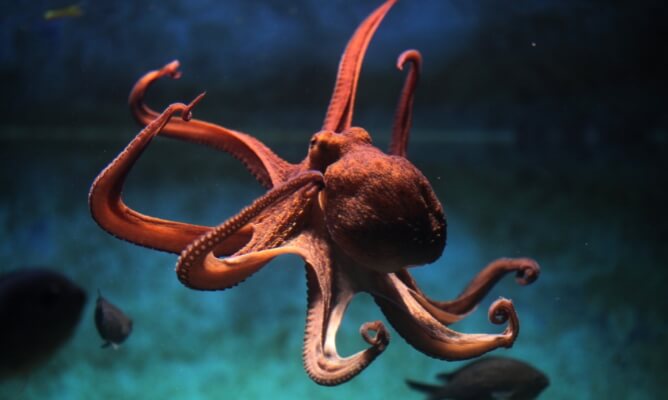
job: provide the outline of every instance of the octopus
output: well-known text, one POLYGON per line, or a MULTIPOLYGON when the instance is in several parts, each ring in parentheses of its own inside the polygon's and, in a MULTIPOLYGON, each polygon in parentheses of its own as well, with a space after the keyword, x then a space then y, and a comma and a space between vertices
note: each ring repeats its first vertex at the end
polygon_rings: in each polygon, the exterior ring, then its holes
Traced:
POLYGON ((335 86, 321 129, 311 137, 306 157, 296 164, 285 161, 254 136, 192 118, 192 110, 204 95, 198 95, 190 104, 174 103, 159 113, 143 102, 148 88, 162 77, 179 78, 179 61, 174 61, 141 77, 131 92, 129 101, 133 115, 144 128, 95 179, 89 193, 89 207, 95 221, 111 235, 141 246, 179 255, 175 274, 186 287, 198 290, 223 290, 236 286, 280 255, 295 254, 305 262, 307 290, 307 311, 303 347, 303 366, 312 380, 321 385, 339 385, 356 376, 387 348, 391 335, 382 321, 365 322, 359 329, 367 347, 349 356, 340 355, 336 347, 336 335, 351 299, 361 291, 370 294, 396 332, 417 350, 437 359, 452 360, 471 359, 498 348, 511 348, 519 333, 519 319, 511 301, 502 297, 493 302, 488 311, 490 323, 507 325, 501 333, 462 334, 448 327, 471 313, 495 284, 506 274, 514 273, 519 284, 529 284, 539 276, 539 265, 530 258, 499 258, 482 269, 453 301, 434 301, 421 290, 408 268, 434 263, 442 254, 446 241, 446 215, 428 179, 406 158, 415 92, 423 59, 417 50, 407 50, 398 57, 397 68, 407 71, 396 112, 387 154, 374 146, 369 132, 352 124, 355 99, 364 54, 377 28, 396 0, 385 1, 360 24, 345 48, 339 64, 335 86), (162 219, 142 214, 126 205, 122 197, 124 183, 135 162, 157 135, 209 146, 228 153, 238 159, 267 191, 237 214, 214 227, 162 219))

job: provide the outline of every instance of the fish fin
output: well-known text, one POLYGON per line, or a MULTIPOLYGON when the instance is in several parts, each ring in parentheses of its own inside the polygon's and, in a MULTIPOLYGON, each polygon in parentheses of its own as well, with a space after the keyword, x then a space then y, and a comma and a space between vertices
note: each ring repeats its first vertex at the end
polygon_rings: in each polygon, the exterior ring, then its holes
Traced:
POLYGON ((439 380, 447 382, 454 378, 457 373, 458 372, 447 372, 445 373, 440 373, 435 376, 439 379, 439 380))
POLYGON ((115 349, 115 351, 118 350, 120 347, 120 345, 116 343, 113 343, 112 341, 111 345, 114 351, 115 349))
POLYGON ((489 394, 491 394, 491 398, 495 400, 506 400, 513 399, 514 394, 515 396, 515 391, 509 390, 506 391, 494 391, 489 394))
POLYGON ((411 380, 409 379, 405 379, 406 384, 413 389, 424 393, 432 394, 442 389, 442 387, 437 385, 428 384, 411 380))
POLYGON ((110 346, 111 344, 111 342, 107 341, 108 342, 104 342, 101 346, 101 348, 106 348, 110 346))

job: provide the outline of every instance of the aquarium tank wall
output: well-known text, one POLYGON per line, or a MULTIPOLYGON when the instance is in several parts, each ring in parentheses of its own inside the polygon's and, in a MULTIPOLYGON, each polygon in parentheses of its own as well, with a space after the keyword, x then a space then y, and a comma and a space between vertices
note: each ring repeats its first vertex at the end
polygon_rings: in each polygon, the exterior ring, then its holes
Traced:
MULTIPOLYGON (((65 340, 17 334, 28 362, 0 365, 0 397, 28 399, 93 398, 141 399, 301 398, 340 399, 426 398, 415 382, 443 387, 443 375, 467 366, 472 360, 444 361, 424 354, 388 310, 395 299, 360 293, 352 299, 336 336, 337 353, 348 357, 370 346, 358 331, 366 322, 379 321, 387 328, 388 342, 383 352, 357 376, 340 385, 321 386, 305 372, 302 357, 307 311, 313 304, 313 289, 299 254, 281 254, 240 284, 225 290, 192 290, 175 271, 180 251, 166 251, 98 225, 91 214, 88 194, 96 177, 142 130, 130 110, 128 98, 139 78, 178 59, 180 78, 157 80, 146 93, 145 103, 159 113, 173 103, 187 103, 207 92, 192 110, 193 117, 250 135, 292 165, 308 159, 311 137, 323 127, 345 45, 361 22, 384 2, 380 0, 190 1, 99 2, 17 1, 6 4, 0 27, 0 79, 3 90, 0 129, 0 326, 22 328, 73 324, 65 340), (2 277, 36 268, 57 272, 87 293, 82 313, 62 316, 45 308, 56 303, 2 277), (96 301, 99 292, 121 314, 101 315, 96 327, 96 301), (39 311, 13 305, 20 296, 39 311)), ((500 296, 511 300, 521 328, 511 348, 496 349, 487 354, 519 360, 548 379, 539 399, 658 399, 667 372, 666 262, 668 126, 666 107, 668 52, 660 39, 667 36, 668 7, 661 1, 614 2, 594 0, 576 1, 398 0, 371 39, 360 72, 351 124, 368 130, 374 146, 388 153, 400 97, 410 68, 397 69, 397 58, 405 49, 418 49, 422 57, 406 157, 429 183, 447 218, 447 244, 435 261, 408 269, 416 286, 399 270, 377 275, 407 287, 405 295, 442 300, 456 299, 489 263, 500 258, 533 259, 540 265, 540 275, 529 284, 511 273, 500 278, 471 311, 449 327, 460 333, 500 334, 507 324, 492 325, 486 312, 500 296)), ((212 229, 270 191, 271 179, 250 173, 233 149, 204 145, 205 140, 180 140, 157 134, 133 167, 121 192, 126 205, 147 216, 212 229)), ((363 272, 348 266, 353 284, 361 285, 363 272)), ((499 377, 520 388, 519 372, 499 377)), ((387 246, 402 253, 409 245, 387 246)))

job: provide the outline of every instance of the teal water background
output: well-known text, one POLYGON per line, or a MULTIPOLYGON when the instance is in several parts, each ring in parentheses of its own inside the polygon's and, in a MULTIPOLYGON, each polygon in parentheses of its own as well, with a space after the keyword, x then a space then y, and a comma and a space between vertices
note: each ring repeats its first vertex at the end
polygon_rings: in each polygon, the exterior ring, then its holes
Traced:
MULTIPOLYGON (((2 271, 45 264, 63 272, 86 289, 90 297, 77 332, 53 359, 30 374, 0 383, 3 398, 42 399, 111 398, 121 399, 322 398, 358 398, 363 399, 422 398, 404 385, 404 378, 432 381, 436 374, 462 365, 431 359, 408 346, 392 329, 391 345, 368 369, 347 384, 332 388, 318 386, 302 371, 301 352, 306 306, 304 269, 298 257, 280 257, 243 284, 223 292, 197 292, 180 285, 174 273, 176 257, 123 242, 102 231, 90 218, 86 195, 94 176, 125 146, 122 142, 5 140, 2 144, 0 215, 2 271), (99 289, 134 319, 134 332, 118 351, 103 349, 93 323, 94 293, 99 289)), ((551 384, 541 399, 655 399, 661 392, 668 365, 662 355, 666 349, 665 248, 666 218, 662 211, 667 192, 661 182, 666 165, 666 149, 659 144, 650 149, 582 154, 564 150, 541 153, 521 151, 511 143, 468 143, 419 139, 430 134, 417 131, 408 155, 429 178, 448 215, 449 240, 443 257, 434 264, 412 270, 421 286, 432 298, 453 298, 485 263, 502 256, 531 256, 543 266, 539 280, 529 287, 519 287, 510 276, 502 280, 471 316, 453 327, 464 332, 496 332, 501 329, 486 322, 486 307, 500 295, 513 299, 520 317, 522 330, 514 348, 494 352, 530 362, 549 376, 551 384)), ((125 193, 127 204, 152 216, 213 225, 232 215, 264 191, 230 155, 159 137, 148 149, 129 178, 125 193)), ((353 301, 337 339, 342 354, 352 354, 365 346, 357 331, 362 322, 384 318, 369 296, 360 295, 353 301)), ((305 154, 307 139, 277 140, 291 135, 286 131, 267 140, 278 153, 295 162, 305 154)), ((129 140, 137 131, 132 127, 121 127, 129 140)))
MULTIPOLYGON (((139 76, 177 58, 182 62, 182 79, 157 82, 147 96, 147 103, 159 111, 173 101, 187 102, 206 89, 207 95, 194 112, 196 117, 253 134, 293 163, 304 158, 309 138, 321 125, 334 83, 339 57, 355 28, 382 0, 244 0, 78 1, 84 15, 46 21, 43 12, 73 4, 52 0, 20 0, 4 4, 0 38, 0 272, 43 265, 64 273, 88 291, 89 300, 75 335, 52 359, 27 375, 0 382, 0 399, 422 399, 406 387, 404 378, 433 382, 435 375, 463 365, 431 359, 410 347, 391 329, 390 347, 365 371, 347 384, 331 388, 317 386, 303 371, 301 353, 306 307, 305 273, 298 257, 280 257, 240 286, 224 292, 196 292, 181 286, 174 273, 176 256, 138 247, 110 236, 95 224, 88 211, 87 193, 94 178, 138 132, 127 110, 127 95, 139 76), (94 298, 98 289, 134 319, 134 333, 119 350, 102 349, 93 321, 94 298)), ((433 299, 453 299, 479 270, 495 258, 529 256, 541 263, 542 275, 532 286, 519 287, 510 276, 501 281, 473 314, 453 327, 465 333, 501 331, 486 320, 487 307, 500 295, 514 300, 521 322, 521 333, 513 349, 493 352, 525 360, 548 374, 551 384, 540 399, 652 399, 665 397, 668 339, 666 250, 668 189, 668 116, 666 109, 668 54, 660 37, 668 37, 668 4, 661 0, 614 2, 599 0, 518 0, 511 2, 480 0, 400 0, 387 16, 370 45, 362 71, 353 123, 369 130, 381 149, 387 148, 392 115, 405 75, 394 67, 396 56, 410 47, 422 51, 424 63, 416 98, 409 157, 431 182, 448 215, 448 243, 441 260, 413 270, 419 284, 433 299)), ((158 138, 148 149, 129 178, 125 192, 127 203, 148 215, 215 226, 264 192, 232 156, 195 145, 158 138)), ((365 347, 357 330, 363 322, 384 318, 368 295, 354 299, 337 338, 341 354, 351 354, 365 347)))

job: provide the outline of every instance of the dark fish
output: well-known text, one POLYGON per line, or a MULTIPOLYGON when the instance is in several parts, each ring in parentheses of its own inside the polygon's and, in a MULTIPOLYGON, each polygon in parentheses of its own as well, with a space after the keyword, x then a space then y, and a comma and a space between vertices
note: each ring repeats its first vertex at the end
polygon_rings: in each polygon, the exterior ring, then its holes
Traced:
POLYGON ((80 319, 81 313, 86 300, 86 292, 64 276, 54 271, 40 268, 18 270, 0 275, 0 377, 23 373, 49 358, 72 334, 80 319))
POLYGON ((549 379, 540 371, 525 362, 505 357, 485 357, 472 362, 453 372, 436 375, 444 383, 440 385, 435 385, 408 380, 405 381, 411 388, 426 393, 430 400, 444 399, 467 400, 484 400, 505 399, 522 400, 535 399, 549 384, 549 379))
POLYGON ((95 323, 100 336, 106 341, 102 345, 103 349, 111 344, 115 350, 132 332, 132 320, 125 315, 120 309, 102 297, 101 293, 98 290, 98 295, 95 312, 95 323))

